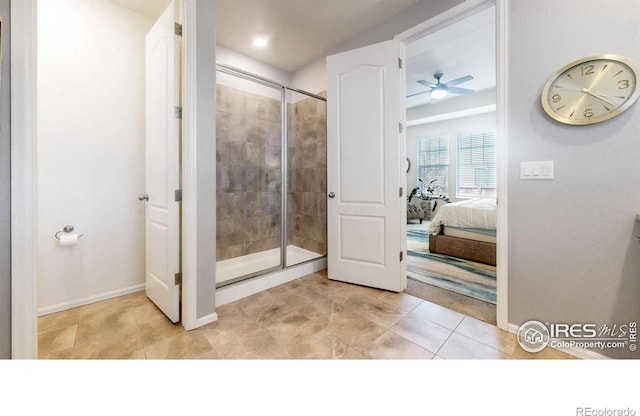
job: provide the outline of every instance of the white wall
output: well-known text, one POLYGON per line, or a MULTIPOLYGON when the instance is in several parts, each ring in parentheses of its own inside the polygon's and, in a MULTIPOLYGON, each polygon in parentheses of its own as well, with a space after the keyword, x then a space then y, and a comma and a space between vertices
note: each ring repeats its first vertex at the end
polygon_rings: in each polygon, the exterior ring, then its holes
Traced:
POLYGON ((313 62, 301 69, 293 73, 292 78, 292 87, 317 94, 327 89, 327 78, 326 57, 313 62))
POLYGON ((244 78, 244 77, 234 75, 224 72, 218 71, 216 75, 216 83, 234 89, 280 101, 282 98, 282 89, 279 87, 264 84, 260 82, 244 78))
POLYGON ((151 19, 106 1, 64 0, 38 1, 38 276, 38 305, 41 312, 85 302, 93 298, 136 287, 144 283, 144 204, 136 199, 144 190, 144 36, 153 23, 151 19), (53 235, 65 225, 73 225, 83 236, 75 247, 59 247, 53 235))
POLYGON ((449 136, 449 194, 454 201, 455 199, 456 181, 456 172, 455 167, 457 158, 456 147, 456 133, 473 130, 490 129, 496 129, 496 117, 495 112, 485 114, 459 118, 438 122, 409 127, 406 134, 407 142, 407 155, 411 164, 411 168, 407 174, 407 194, 417 185, 417 168, 418 164, 417 157, 417 143, 419 138, 424 137, 449 136))
MULTIPOLYGON (((591 126, 567 126, 550 119, 540 107, 540 92, 546 81, 557 69, 578 58, 599 53, 621 54, 640 62, 640 9, 636 0, 618 0, 613 3, 599 0, 540 0, 535 2, 519 1, 507 2, 509 16, 508 49, 508 103, 507 107, 509 240, 509 321, 517 326, 530 319, 553 323, 625 324, 640 317, 640 243, 636 237, 640 232, 640 223, 634 217, 640 209, 640 141, 637 134, 640 121, 640 103, 636 104, 623 114, 611 120, 591 126), (526 181, 518 179, 520 161, 538 161, 555 160, 555 179, 550 181, 526 181)), ((640 358, 640 352, 608 349, 598 353, 617 357, 640 358)))
POLYGON ((285 71, 244 55, 220 45, 216 45, 216 63, 230 66, 287 86, 290 86, 292 81, 292 77, 291 73, 285 71))

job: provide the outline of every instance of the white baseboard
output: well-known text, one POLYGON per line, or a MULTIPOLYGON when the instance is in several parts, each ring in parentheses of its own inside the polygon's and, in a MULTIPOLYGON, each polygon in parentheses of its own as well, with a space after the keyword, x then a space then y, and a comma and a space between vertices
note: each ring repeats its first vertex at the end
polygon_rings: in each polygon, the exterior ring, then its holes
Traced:
POLYGON ((81 299, 65 302, 50 306, 38 308, 38 316, 42 316, 90 304, 140 291, 145 290, 145 283, 120 289, 86 297, 81 299))
MULTIPOLYGON (((583 359, 612 359, 606 356, 587 349, 575 347, 571 348, 560 348, 548 347, 556 350, 562 352, 566 353, 578 358, 583 359)), ((517 334, 520 326, 513 324, 509 323, 508 329, 510 333, 517 334)))
POLYGON ((244 298, 263 291, 294 280, 327 268, 327 259, 323 258, 313 261, 258 277, 253 278, 227 286, 221 288, 216 291, 216 307, 224 305, 244 298))
POLYGON ((214 322, 218 320, 218 316, 215 312, 213 313, 197 319, 195 328, 199 328, 214 322))

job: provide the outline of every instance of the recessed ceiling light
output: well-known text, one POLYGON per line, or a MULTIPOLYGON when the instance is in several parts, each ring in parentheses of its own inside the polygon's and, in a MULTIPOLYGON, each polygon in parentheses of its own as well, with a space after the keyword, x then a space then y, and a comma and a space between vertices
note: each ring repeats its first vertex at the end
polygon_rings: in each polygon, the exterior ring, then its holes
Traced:
POLYGON ((266 47, 268 45, 269 41, 267 37, 265 36, 255 36, 253 40, 253 47, 258 49, 262 49, 266 47))

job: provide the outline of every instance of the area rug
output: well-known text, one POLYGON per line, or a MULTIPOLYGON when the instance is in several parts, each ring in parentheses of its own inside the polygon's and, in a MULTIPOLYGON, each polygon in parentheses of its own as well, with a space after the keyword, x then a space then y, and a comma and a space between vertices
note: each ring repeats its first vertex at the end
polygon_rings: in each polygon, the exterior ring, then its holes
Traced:
POLYGON ((426 228, 408 227, 407 232, 407 277, 447 290, 495 304, 496 300, 496 267, 453 257, 429 252, 429 234, 426 228))

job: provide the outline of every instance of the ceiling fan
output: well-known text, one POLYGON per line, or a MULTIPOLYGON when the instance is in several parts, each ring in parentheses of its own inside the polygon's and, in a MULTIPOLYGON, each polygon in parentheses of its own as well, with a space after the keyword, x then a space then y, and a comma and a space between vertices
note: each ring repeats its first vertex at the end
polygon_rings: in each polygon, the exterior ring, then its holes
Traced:
POLYGON ((442 73, 437 73, 433 75, 437 82, 435 84, 424 80, 416 81, 422 85, 430 88, 429 90, 423 91, 407 96, 407 98, 426 93, 430 93, 431 99, 440 99, 445 97, 449 93, 465 95, 473 93, 475 90, 455 87, 455 86, 473 79, 473 76, 469 75, 465 76, 446 82, 441 82, 442 73))

